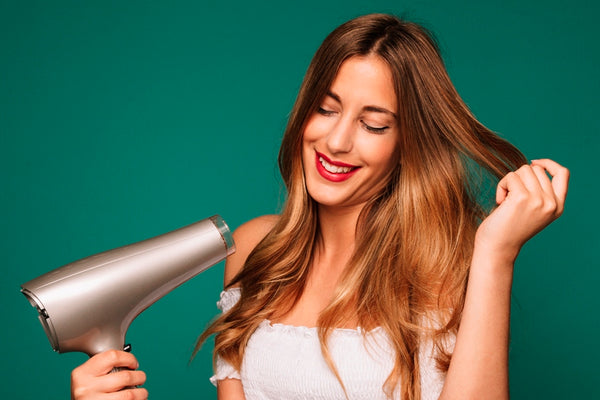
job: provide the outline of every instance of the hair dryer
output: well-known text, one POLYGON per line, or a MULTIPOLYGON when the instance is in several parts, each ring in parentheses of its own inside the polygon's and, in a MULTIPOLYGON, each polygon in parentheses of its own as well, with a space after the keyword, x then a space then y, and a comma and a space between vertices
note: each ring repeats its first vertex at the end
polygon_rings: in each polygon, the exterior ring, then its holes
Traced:
POLYGON ((23 284, 21 291, 37 309, 41 323, 54 350, 61 353, 75 351, 85 352, 90 356, 109 349, 124 349, 125 335, 131 323, 140 313, 169 292, 201 272, 221 261, 236 249, 228 227, 220 216, 214 216, 165 234, 126 246, 104 252, 73 262, 23 284))

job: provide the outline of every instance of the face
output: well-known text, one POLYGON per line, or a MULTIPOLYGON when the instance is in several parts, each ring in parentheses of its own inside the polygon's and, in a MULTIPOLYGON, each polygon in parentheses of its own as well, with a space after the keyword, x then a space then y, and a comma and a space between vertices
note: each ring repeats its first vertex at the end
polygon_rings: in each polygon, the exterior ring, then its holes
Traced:
POLYGON ((303 133, 303 165, 308 192, 314 200, 322 206, 337 206, 350 207, 361 206, 381 191, 387 183, 391 172, 398 166, 397 149, 399 134, 396 118, 398 107, 391 71, 385 62, 377 56, 356 57, 350 58, 343 63, 327 94, 322 100, 319 109, 310 116, 303 133))

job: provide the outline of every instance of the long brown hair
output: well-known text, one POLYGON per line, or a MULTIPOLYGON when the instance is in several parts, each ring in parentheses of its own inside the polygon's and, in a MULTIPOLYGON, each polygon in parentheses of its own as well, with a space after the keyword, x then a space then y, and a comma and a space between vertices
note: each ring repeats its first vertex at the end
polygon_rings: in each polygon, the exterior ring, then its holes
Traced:
POLYGON ((456 332, 460 322, 475 232, 486 211, 478 202, 479 189, 473 165, 497 178, 527 162, 525 157, 514 147, 478 122, 457 93, 448 76, 437 46, 430 33, 419 25, 385 14, 373 14, 356 18, 341 25, 327 37, 316 53, 308 69, 289 119, 279 154, 279 167, 288 192, 288 197, 277 224, 250 254, 243 268, 229 285, 241 285, 241 300, 228 312, 216 319, 200 337, 197 348, 209 335, 216 334, 214 352, 239 369, 247 342, 261 321, 288 312, 299 299, 306 284, 318 232, 317 206, 306 191, 301 155, 302 134, 306 121, 316 111, 344 61, 353 56, 376 55, 385 61, 391 70, 398 99, 399 163, 385 189, 363 208, 357 225, 355 251, 341 278, 330 304, 321 313, 318 321, 319 333, 323 355, 345 391, 344 385, 329 354, 327 343, 331 330, 355 319, 364 328, 384 327, 395 350, 395 364, 383 388, 390 397, 399 385, 403 399, 420 399, 419 346, 425 335, 433 341, 438 351, 438 367, 443 371, 447 370, 450 356, 443 345, 447 334, 456 332), (442 322, 434 329, 427 329, 430 317, 442 322))

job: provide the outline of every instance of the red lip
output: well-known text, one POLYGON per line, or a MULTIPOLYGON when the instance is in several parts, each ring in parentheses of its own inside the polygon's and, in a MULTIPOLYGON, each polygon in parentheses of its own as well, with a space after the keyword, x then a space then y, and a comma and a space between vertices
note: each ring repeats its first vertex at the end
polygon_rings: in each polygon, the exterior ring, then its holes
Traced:
POLYGON ((344 167, 357 168, 356 166, 344 163, 337 161, 333 161, 323 154, 316 151, 317 157, 321 157, 328 163, 335 166, 344 167))
POLYGON ((315 155, 316 168, 320 175, 327 180, 333 182, 341 182, 346 180, 350 178, 353 174, 357 172, 360 167, 336 161, 333 161, 321 153, 315 151, 315 155), (349 167, 353 169, 346 173, 334 173, 327 171, 321 163, 319 158, 323 158, 327 163, 339 167, 349 167))

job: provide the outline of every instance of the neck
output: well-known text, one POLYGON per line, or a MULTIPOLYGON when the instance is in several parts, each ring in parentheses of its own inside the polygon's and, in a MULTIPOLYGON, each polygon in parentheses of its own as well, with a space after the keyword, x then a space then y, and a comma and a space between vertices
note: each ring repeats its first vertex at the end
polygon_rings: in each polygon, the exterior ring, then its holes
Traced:
POLYGON ((329 207, 320 205, 318 214, 319 232, 316 257, 327 265, 337 265, 342 266, 346 264, 354 251, 356 226, 362 206, 348 207, 341 208, 337 207, 329 207))

